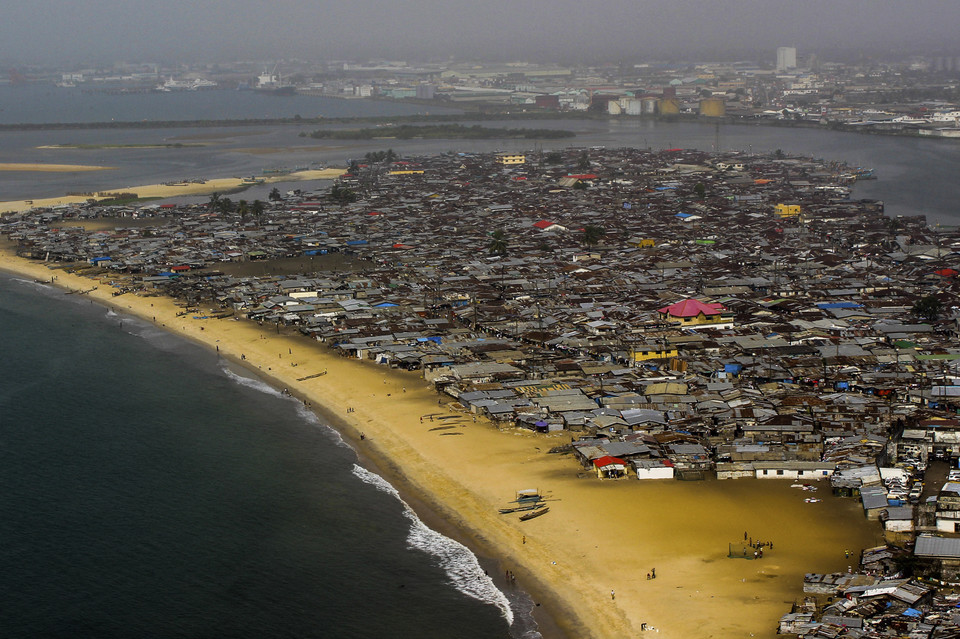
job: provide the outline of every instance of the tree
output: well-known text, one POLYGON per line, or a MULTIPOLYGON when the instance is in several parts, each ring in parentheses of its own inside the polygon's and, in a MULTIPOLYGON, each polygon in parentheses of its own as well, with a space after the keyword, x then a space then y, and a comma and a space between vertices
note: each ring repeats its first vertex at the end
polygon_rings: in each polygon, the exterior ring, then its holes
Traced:
POLYGON ((588 225, 584 228, 583 235, 583 243, 588 246, 595 246, 605 234, 605 229, 599 226, 593 225, 588 225))
POLYGON ((912 308, 912 313, 920 319, 925 319, 929 321, 936 321, 941 313, 943 306, 942 302, 936 297, 931 295, 923 298, 917 301, 912 308))
POLYGON ((268 199, 272 201, 278 201, 282 199, 282 195, 277 187, 273 187, 268 195, 268 199))
POLYGON ((694 190, 698 199, 703 200, 705 197, 705 185, 701 182, 699 182, 695 185, 694 190))
POLYGON ((488 250, 491 255, 495 255, 503 257, 507 254, 508 245, 505 232, 502 230, 497 230, 490 234, 490 241, 488 245, 488 250))
POLYGON ((587 151, 583 151, 579 157, 577 167, 582 170, 586 170, 590 168, 590 160, 587 151))
POLYGON ((258 199, 251 204, 250 210, 251 213, 257 222, 258 226, 261 224, 261 221, 265 211, 265 206, 263 202, 258 199))
POLYGON ((241 221, 245 220, 246 216, 250 213, 250 209, 249 205, 247 201, 243 199, 238 201, 236 208, 236 212, 240 215, 241 221))
POLYGON ((212 210, 219 210, 221 195, 217 192, 213 192, 210 196, 208 204, 208 208, 212 210))
POLYGON ((554 151, 546 154, 544 158, 545 163, 552 165, 560 164, 563 160, 562 153, 554 151))
POLYGON ((343 204, 355 202, 358 199, 356 193, 352 190, 335 183, 330 191, 329 198, 337 202, 343 204))
POLYGON ((217 207, 217 210, 222 213, 231 213, 234 209, 234 205, 233 201, 229 198, 224 197, 219 200, 217 207))

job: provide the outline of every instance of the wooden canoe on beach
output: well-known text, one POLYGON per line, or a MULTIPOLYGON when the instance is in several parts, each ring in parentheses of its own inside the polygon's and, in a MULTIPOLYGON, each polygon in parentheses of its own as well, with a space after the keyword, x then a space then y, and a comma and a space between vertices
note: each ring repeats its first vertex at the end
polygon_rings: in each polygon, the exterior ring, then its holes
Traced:
POLYGON ((499 509, 500 514, 508 514, 518 512, 531 511, 539 508, 546 507, 542 504, 537 503, 535 504, 530 504, 504 508, 499 509))
POLYGON ((526 521, 540 516, 549 512, 549 506, 543 506, 543 507, 521 515, 519 519, 522 521, 526 521))

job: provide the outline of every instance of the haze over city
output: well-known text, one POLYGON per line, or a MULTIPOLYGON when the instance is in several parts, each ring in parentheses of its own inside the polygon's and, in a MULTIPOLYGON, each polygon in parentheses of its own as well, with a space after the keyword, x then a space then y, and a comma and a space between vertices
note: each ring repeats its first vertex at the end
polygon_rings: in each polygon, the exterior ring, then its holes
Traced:
POLYGON ((794 46, 803 51, 880 51, 949 50, 955 25, 960 17, 960 4, 929 0, 906 3, 872 2, 861 0, 728 0, 706 4, 697 0, 620 0, 592 5, 573 1, 456 3, 422 0, 412 3, 382 3, 369 0, 347 3, 318 3, 299 0, 271 3, 236 0, 224 3, 165 2, 94 0, 80 4, 41 0, 7 6, 0 30, 0 60, 14 64, 128 60, 225 61, 247 58, 338 58, 354 56, 467 57, 494 59, 563 59, 576 62, 590 59, 647 56, 726 56, 768 51, 777 46, 794 46))

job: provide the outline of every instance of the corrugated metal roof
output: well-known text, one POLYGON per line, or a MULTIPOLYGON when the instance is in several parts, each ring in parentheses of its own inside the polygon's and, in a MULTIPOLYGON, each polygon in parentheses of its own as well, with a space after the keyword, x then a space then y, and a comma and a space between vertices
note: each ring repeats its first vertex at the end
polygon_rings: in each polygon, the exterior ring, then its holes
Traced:
POLYGON ((914 554, 923 557, 960 558, 960 538, 950 538, 938 537, 930 535, 920 535, 916 541, 914 554))

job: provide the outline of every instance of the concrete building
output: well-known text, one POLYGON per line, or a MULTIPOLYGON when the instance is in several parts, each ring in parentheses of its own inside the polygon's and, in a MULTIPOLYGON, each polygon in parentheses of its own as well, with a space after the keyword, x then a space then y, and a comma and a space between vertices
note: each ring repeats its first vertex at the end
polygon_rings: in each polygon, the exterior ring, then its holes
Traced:
POLYGON ((777 64, 776 66, 777 72, 783 72, 797 68, 797 53, 795 47, 778 47, 777 52, 777 64))

